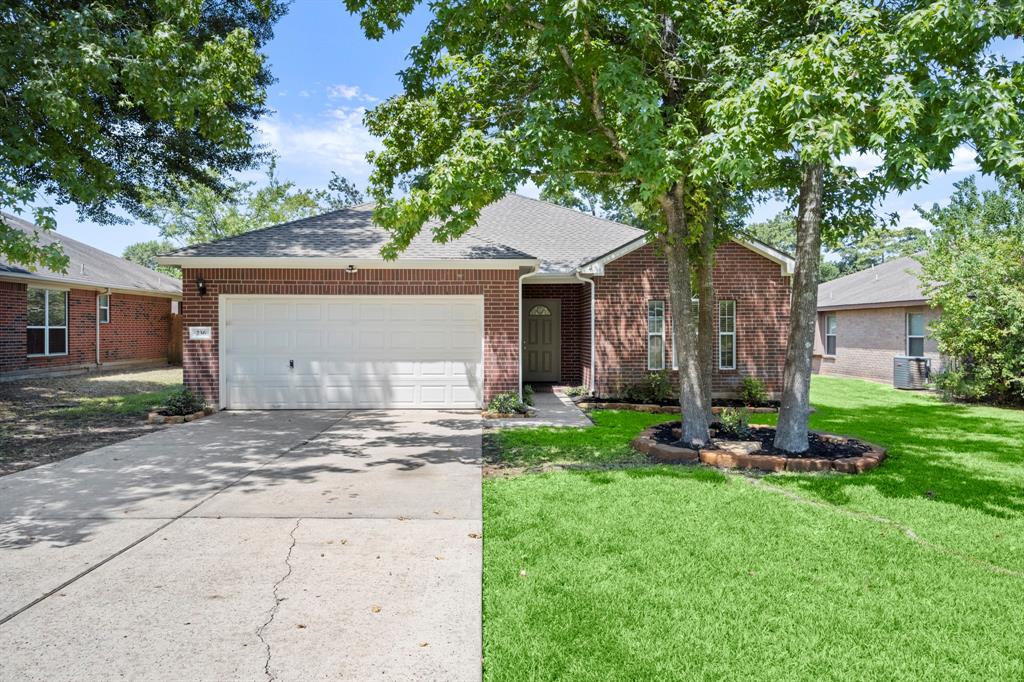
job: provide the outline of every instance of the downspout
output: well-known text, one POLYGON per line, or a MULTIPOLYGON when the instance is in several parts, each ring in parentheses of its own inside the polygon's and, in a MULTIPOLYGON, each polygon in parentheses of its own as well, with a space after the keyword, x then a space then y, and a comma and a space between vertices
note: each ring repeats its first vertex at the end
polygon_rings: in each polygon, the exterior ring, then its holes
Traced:
POLYGON ((523 359, 522 357, 523 345, 522 339, 523 335, 523 319, 522 315, 523 305, 523 282, 524 278, 536 272, 538 266, 533 266, 532 269, 522 274, 518 278, 518 345, 517 349, 518 375, 518 395, 521 402, 523 398, 523 373, 522 369, 523 359))
POLYGON ((575 278, 582 282, 589 283, 590 287, 590 385, 589 387, 591 394, 595 394, 596 386, 595 345, 596 341, 595 336, 595 317, 596 313, 595 306, 595 283, 593 278, 585 278, 580 275, 579 271, 574 271, 575 278))
POLYGON ((99 318, 100 306, 100 297, 104 295, 109 296, 111 289, 108 287, 105 292, 100 291, 96 294, 95 317, 95 359, 98 370, 101 363, 100 332, 100 322, 99 318))

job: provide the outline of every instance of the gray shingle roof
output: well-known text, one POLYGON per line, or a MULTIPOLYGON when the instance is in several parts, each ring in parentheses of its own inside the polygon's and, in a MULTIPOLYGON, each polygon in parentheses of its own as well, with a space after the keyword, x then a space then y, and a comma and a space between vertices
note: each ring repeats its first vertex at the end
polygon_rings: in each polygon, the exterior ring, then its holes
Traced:
MULTIPOLYGON (((209 243, 186 246, 167 255, 210 258, 231 257, 287 258, 337 258, 372 259, 380 257, 380 250, 389 240, 388 232, 372 222, 373 204, 360 205, 253 231, 209 243)), ((431 260, 440 259, 526 259, 532 257, 505 245, 487 241, 474 235, 467 235, 447 243, 434 242, 429 228, 424 228, 399 259, 431 260)))
MULTIPOLYGON (((539 259, 541 272, 572 272, 576 267, 643 236, 643 231, 553 204, 512 194, 484 208, 476 225, 465 235, 449 243, 435 243, 427 225, 398 260, 539 259)), ((167 255, 188 257, 331 258, 374 259, 390 237, 385 230, 372 222, 372 203, 353 207, 262 229, 214 242, 186 247, 167 255)))
POLYGON ((167 294, 180 294, 181 286, 178 280, 115 256, 55 232, 41 230, 33 224, 10 214, 0 212, 0 219, 7 225, 26 232, 38 234, 40 245, 60 243, 65 255, 69 257, 68 273, 61 273, 42 268, 33 271, 23 266, 11 263, 0 255, 0 277, 7 276, 27 277, 59 282, 76 283, 105 287, 157 292, 167 294))
POLYGON ((909 301, 926 301, 928 297, 922 292, 920 282, 917 276, 921 269, 920 263, 911 257, 902 257, 884 263, 874 267, 821 284, 818 291, 818 309, 825 309, 839 307, 871 307, 909 301))

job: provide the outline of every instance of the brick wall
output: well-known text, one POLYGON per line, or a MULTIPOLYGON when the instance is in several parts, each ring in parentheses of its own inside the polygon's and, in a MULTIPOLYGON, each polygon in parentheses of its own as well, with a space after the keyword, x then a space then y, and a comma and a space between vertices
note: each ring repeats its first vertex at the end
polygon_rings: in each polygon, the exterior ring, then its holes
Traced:
MULTIPOLYGON (((713 391, 716 396, 733 395, 744 376, 755 376, 764 380, 770 393, 781 392, 786 340, 788 335, 790 297, 789 278, 783 276, 779 265, 736 243, 730 242, 718 247, 713 275, 716 298, 713 391), (736 370, 718 370, 717 305, 718 300, 736 300, 736 370)), ((623 387, 647 377, 647 305, 650 300, 664 300, 666 313, 666 365, 675 383, 678 379, 677 372, 671 371, 672 361, 671 319, 667 266, 653 246, 648 245, 606 265, 603 276, 596 277, 596 364, 597 392, 602 395, 618 394, 623 387)))
MULTIPOLYGON (((26 342, 27 300, 27 284, 0 281, 0 373, 15 372, 37 369, 94 366, 96 361, 96 338, 97 290, 70 289, 68 296, 68 355, 27 357, 26 342)), ((111 294, 111 323, 101 326, 101 362, 126 361, 166 358, 168 344, 170 299, 137 295, 111 294)))
MULTIPOLYGON (((816 326, 814 371, 819 374, 855 377, 891 383, 893 374, 893 356, 906 355, 906 313, 924 313, 926 327, 939 316, 940 312, 927 306, 902 307, 840 310, 827 313, 836 315, 836 355, 824 356, 824 336, 825 312, 819 312, 816 326)), ((935 339, 925 337, 925 356, 932 359, 932 372, 941 370, 941 360, 935 339)))
POLYGON ((187 386, 200 393, 210 402, 219 402, 218 361, 218 298, 219 294, 276 295, 482 295, 484 299, 484 384, 485 401, 498 392, 518 390, 518 274, 516 270, 482 270, 362 269, 352 275, 340 269, 185 269, 183 273, 184 295, 182 314, 184 379, 187 386), (188 326, 211 326, 214 334, 212 341, 192 341, 187 338, 188 326), (206 281, 207 293, 200 298, 194 283, 198 275, 206 281))
POLYGON ((568 385, 580 385, 583 381, 583 354, 587 355, 587 361, 589 365, 589 290, 588 285, 582 284, 523 284, 523 299, 559 299, 561 303, 561 372, 560 383, 568 385), (587 318, 581 318, 581 299, 586 296, 587 318), (586 321, 586 345, 583 344, 583 321, 586 321))
POLYGON ((136 295, 115 293, 110 295, 110 323, 100 325, 101 362, 108 362, 163 358, 167 356, 169 341, 171 305, 169 299, 136 295))

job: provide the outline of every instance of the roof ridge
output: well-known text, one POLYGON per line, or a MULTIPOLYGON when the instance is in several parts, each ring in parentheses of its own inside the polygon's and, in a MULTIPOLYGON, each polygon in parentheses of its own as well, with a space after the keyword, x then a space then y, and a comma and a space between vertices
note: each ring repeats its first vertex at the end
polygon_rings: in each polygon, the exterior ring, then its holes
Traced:
POLYGON ((511 196, 558 209, 571 212, 579 216, 605 222, 644 234, 646 234, 646 230, 639 228, 617 221, 575 209, 553 202, 520 194, 517 192, 512 192, 505 196, 511 196))
POLYGON ((288 226, 292 226, 305 221, 322 218, 326 216, 369 206, 375 206, 375 202, 362 202, 362 203, 311 215, 281 223, 276 223, 244 232, 235 235, 231 235, 208 241, 195 244, 188 244, 180 247, 169 253, 159 255, 173 255, 182 250, 187 248, 212 244, 218 244, 268 230, 288 226))

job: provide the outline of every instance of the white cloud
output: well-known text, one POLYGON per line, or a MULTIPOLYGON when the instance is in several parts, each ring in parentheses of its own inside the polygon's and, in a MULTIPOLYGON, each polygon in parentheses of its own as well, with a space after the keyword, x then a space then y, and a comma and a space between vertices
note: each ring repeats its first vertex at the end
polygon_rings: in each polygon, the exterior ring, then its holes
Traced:
POLYGON ((337 84, 327 88, 328 97, 332 99, 342 99, 348 101, 356 101, 368 103, 375 103, 380 99, 364 92, 358 85, 337 84))
POLYGON ((966 173, 970 173, 979 170, 976 160, 976 152, 968 146, 962 145, 955 150, 953 155, 951 169, 947 172, 966 173))
POLYGON ((868 175, 881 164, 882 159, 879 155, 871 153, 868 154, 856 153, 845 155, 839 159, 839 164, 854 168, 857 173, 860 177, 864 177, 868 175))
POLYGON ((364 157, 368 151, 379 148, 379 141, 368 132, 362 121, 365 111, 364 107, 341 107, 333 110, 313 122, 296 119, 265 118, 258 123, 258 140, 273 149, 279 157, 282 176, 312 185, 324 183, 331 170, 336 170, 341 174, 357 180, 366 179, 369 169, 364 157))

